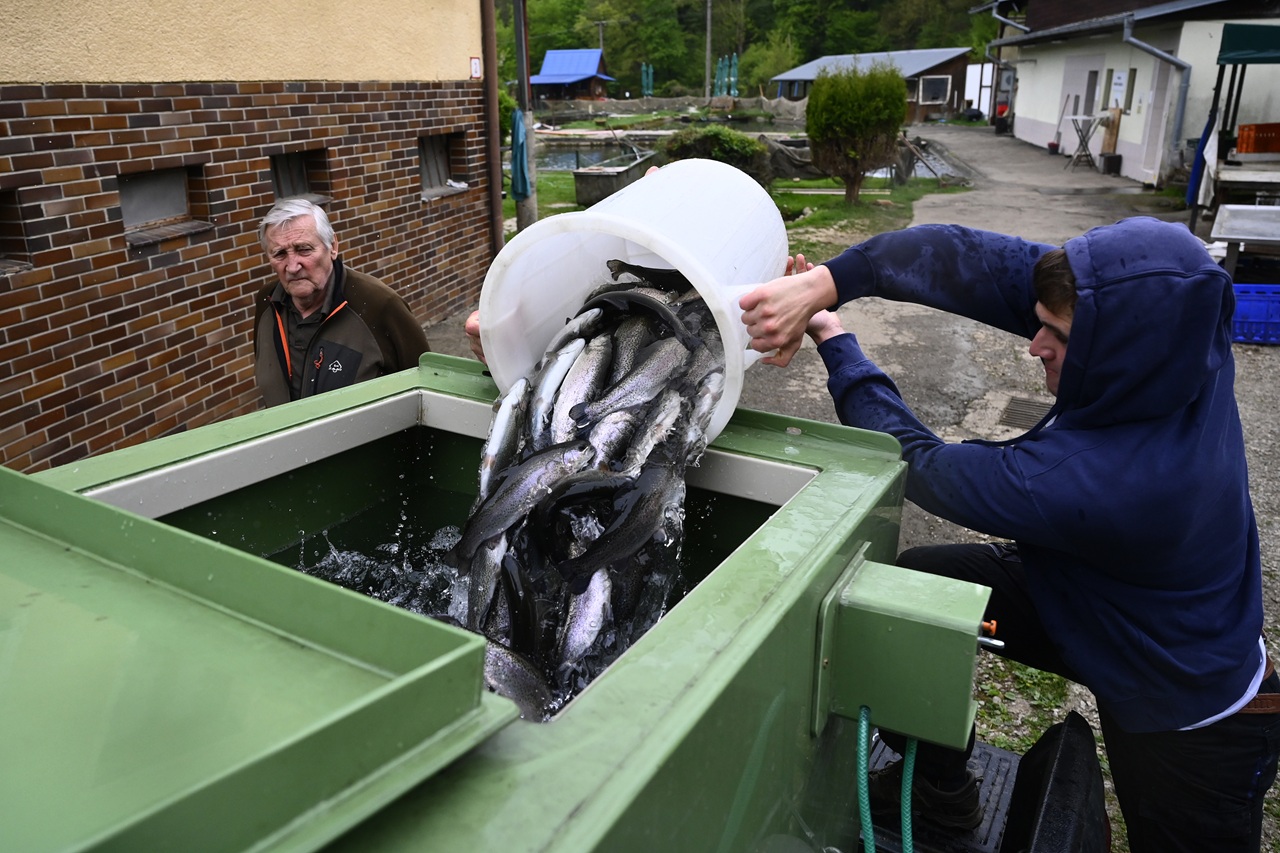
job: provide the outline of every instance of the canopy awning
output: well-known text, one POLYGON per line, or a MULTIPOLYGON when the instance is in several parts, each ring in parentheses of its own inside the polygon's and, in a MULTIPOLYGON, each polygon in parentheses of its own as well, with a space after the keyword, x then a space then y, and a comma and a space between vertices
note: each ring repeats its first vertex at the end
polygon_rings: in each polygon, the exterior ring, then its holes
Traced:
POLYGON ((1280 26, 1250 24, 1226 23, 1223 27, 1221 44, 1217 60, 1217 65, 1280 64, 1280 26))

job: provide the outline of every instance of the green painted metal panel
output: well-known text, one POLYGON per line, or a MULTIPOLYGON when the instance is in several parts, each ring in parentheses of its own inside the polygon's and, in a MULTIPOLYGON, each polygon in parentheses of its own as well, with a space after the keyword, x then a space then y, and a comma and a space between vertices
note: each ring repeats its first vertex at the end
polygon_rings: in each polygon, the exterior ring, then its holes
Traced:
POLYGON ((515 717, 511 704, 481 692, 483 641, 472 635, 372 601, 158 523, 0 469, 0 754, 0 824, 7 850, 195 850, 292 849, 305 834, 311 846, 335 836, 515 717))
POLYGON ((961 749, 967 744, 977 707, 972 692, 978 638, 990 588, 863 559, 859 556, 827 602, 836 606, 834 631, 827 634, 828 645, 819 658, 819 678, 831 680, 823 695, 829 695, 831 712, 856 720, 863 706, 868 707, 874 725, 917 738, 961 749))
MULTIPOLYGON (((830 756, 850 756, 857 734, 835 719, 814 735, 820 617, 824 600, 859 554, 871 561, 894 559, 906 471, 892 437, 739 409, 690 479, 691 492, 725 490, 735 498, 709 527, 719 538, 706 577, 605 673, 545 725, 517 720, 478 741, 464 741, 455 759, 424 777, 389 769, 382 775, 409 790, 390 803, 375 796, 364 808, 369 818, 331 841, 335 824, 323 815, 294 827, 291 838, 299 850, 328 842, 333 850, 750 850, 777 836, 846 842, 857 833, 852 781, 830 756)), ((475 452, 497 390, 477 362, 426 355, 417 369, 30 477, 63 490, 88 491, 148 474, 166 482, 173 467, 209 460, 216 471, 235 471, 238 453, 274 439, 295 446, 294 432, 322 422, 339 430, 392 400, 402 413, 406 394, 422 425, 403 426, 332 463, 313 460, 293 474, 302 490, 345 489, 328 518, 341 518, 387 491, 381 481, 404 472, 374 448, 431 448, 423 473, 443 478, 457 495, 474 494, 475 452)), ((207 560, 192 544, 221 554, 214 580, 227 586, 229 616, 251 607, 252 621, 298 636, 334 623, 352 595, 210 540, 231 514, 197 524, 201 511, 233 512, 212 504, 187 507, 173 517, 203 536, 104 507, 112 516, 160 538, 111 553, 114 566, 175 562, 195 569, 171 574, 199 578, 207 560), (297 593, 327 587, 330 597, 299 607, 297 593)), ((396 659, 398 625, 378 620, 357 631, 354 626, 332 631, 364 651, 396 659)), ((251 520, 267 510, 247 489, 239 518, 251 520)), ((356 802, 373 786, 357 781, 347 800, 356 802)), ((278 544, 276 534, 262 534, 252 547, 278 544)), ((510 707, 486 693, 479 705, 510 707)), ((710 505, 697 499, 688 508, 700 513, 710 505)), ((412 717, 412 702, 398 709, 412 717)))

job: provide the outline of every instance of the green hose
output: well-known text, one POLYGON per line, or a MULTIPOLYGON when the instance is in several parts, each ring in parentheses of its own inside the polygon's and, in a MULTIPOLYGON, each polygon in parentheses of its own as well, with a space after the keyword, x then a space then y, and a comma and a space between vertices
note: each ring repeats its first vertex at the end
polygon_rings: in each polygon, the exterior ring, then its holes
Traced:
POLYGON ((911 798, 912 785, 914 774, 914 766, 917 747, 917 739, 908 737, 904 758, 901 795, 901 821, 902 853, 913 853, 913 840, 911 798))
POLYGON ((857 756, 857 788, 859 807, 859 815, 863 838, 863 850, 872 853, 876 850, 873 825, 871 819, 868 782, 869 772, 870 709, 865 705, 860 707, 858 734, 859 738, 857 756))
MULTIPOLYGON (((863 850, 867 853, 875 853, 876 847, 870 809, 869 778, 870 708, 861 705, 859 717, 857 761, 857 791, 860 823, 863 836, 863 850)), ((902 853, 913 853, 913 835, 911 809, 911 793, 918 739, 908 738, 903 763, 902 787, 900 797, 902 853)))

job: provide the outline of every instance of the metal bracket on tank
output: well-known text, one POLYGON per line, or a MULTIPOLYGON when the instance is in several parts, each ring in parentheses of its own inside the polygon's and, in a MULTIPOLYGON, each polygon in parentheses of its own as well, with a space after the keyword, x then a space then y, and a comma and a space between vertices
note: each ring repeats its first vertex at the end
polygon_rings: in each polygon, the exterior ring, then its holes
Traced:
POLYGON ((867 546, 862 547, 823 600, 819 611, 812 730, 816 737, 832 714, 856 720, 863 705, 869 707, 874 725, 917 738, 955 748, 966 746, 978 705, 973 698, 973 679, 984 611, 991 590, 987 587, 865 560, 867 546))

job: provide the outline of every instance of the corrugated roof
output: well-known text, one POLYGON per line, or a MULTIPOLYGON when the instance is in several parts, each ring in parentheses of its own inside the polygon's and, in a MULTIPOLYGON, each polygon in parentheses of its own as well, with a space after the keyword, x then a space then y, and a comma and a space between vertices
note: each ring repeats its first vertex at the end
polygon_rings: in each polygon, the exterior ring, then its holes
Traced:
POLYGON ((602 73, 602 51, 598 49, 569 49, 567 50, 548 50, 544 57, 540 73, 530 77, 529 84, 569 84, 597 77, 607 81, 615 79, 602 73))
POLYGON ((821 71, 836 72, 852 67, 868 69, 877 64, 893 65, 905 78, 914 77, 969 51, 969 47, 955 47, 825 56, 775 76, 771 80, 777 82, 814 81, 821 71))
POLYGON ((1170 0, 1170 1, 1141 9, 1121 12, 1044 29, 1021 33, 988 42, 988 48, 1026 45, 1078 36, 1084 36, 1123 30, 1126 20, 1149 21, 1222 3, 1226 0, 1170 0))

